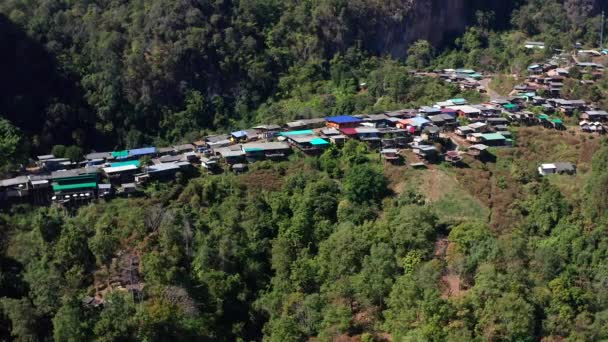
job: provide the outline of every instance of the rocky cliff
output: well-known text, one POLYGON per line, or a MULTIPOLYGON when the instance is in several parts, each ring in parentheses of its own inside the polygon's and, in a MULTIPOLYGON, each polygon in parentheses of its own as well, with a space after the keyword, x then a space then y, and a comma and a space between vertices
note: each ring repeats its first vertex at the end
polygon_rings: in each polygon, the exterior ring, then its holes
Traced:
MULTIPOLYGON (((385 9, 381 17, 369 18, 373 23, 372 28, 366 28, 367 38, 363 40, 367 48, 378 53, 388 53, 395 57, 401 58, 405 56, 409 45, 414 41, 420 39, 425 39, 431 42, 434 46, 439 47, 447 43, 452 42, 455 37, 463 33, 469 25, 475 24, 475 16, 477 11, 494 12, 494 20, 490 25, 495 29, 503 29, 509 27, 512 11, 528 1, 517 0, 403 0, 397 5, 407 9, 405 16, 391 16, 390 10, 385 9), (369 32, 374 32, 370 39, 369 32)), ((602 9, 608 10, 608 0, 563 0, 563 5, 573 25, 582 24, 587 17, 601 13, 602 9)))
POLYGON ((419 1, 410 1, 403 4, 411 6, 406 16, 399 21, 391 20, 380 20, 375 28, 376 35, 367 45, 371 50, 381 52, 388 52, 395 57, 405 57, 408 47, 414 40, 425 39, 429 41, 435 46, 441 46, 464 32, 467 26, 475 23, 475 12, 480 11, 491 11, 495 13, 495 21, 492 26, 500 30, 508 25, 510 14, 515 7, 521 2, 517 0, 508 1, 466 0, 423 0, 419 1))

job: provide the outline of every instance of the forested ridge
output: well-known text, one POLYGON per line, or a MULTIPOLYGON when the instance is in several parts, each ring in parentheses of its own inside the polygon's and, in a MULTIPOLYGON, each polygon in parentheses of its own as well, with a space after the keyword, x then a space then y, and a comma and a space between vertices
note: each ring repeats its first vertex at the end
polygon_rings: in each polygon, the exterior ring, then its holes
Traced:
MULTIPOLYGON (((475 9, 508 12, 518 3, 493 4, 477 1, 457 1, 453 3, 405 1, 189 1, 37 1, 6 0, 0 6, 3 45, 13 53, 2 56, 5 93, 12 95, 3 100, 0 113, 35 138, 32 148, 42 152, 54 144, 75 144, 85 147, 130 147, 144 143, 181 140, 188 133, 197 134, 206 129, 223 129, 266 120, 277 120, 276 116, 260 114, 260 104, 270 105, 280 99, 297 97, 294 92, 303 93, 304 97, 337 91, 348 99, 346 108, 328 98, 323 111, 352 112, 359 102, 364 109, 378 111, 384 108, 373 108, 375 97, 353 100, 360 83, 389 56, 404 57, 409 43, 421 38, 429 39, 439 46, 447 44, 469 24, 475 22, 475 9), (321 81, 334 80, 322 92, 317 89, 321 81), (441 23, 442 29, 436 30, 430 22, 441 23)), ((290 116, 309 116, 323 113, 306 113, 297 108, 290 116)), ((504 27, 507 16, 497 16, 496 27, 504 27)))
MULTIPOLYGON (((515 148, 492 150, 495 164, 466 159, 466 168, 435 164, 429 171, 383 165, 366 144, 351 140, 314 158, 297 153, 284 162, 256 162, 245 175, 179 174, 175 181, 149 184, 141 196, 97 202, 75 209, 18 204, 0 209, 0 339, 22 341, 310 341, 599 341, 608 339, 608 143, 605 138, 522 127, 514 130, 515 148), (577 161, 577 176, 539 177, 536 167, 549 158, 577 161)), ((82 150, 124 148, 192 141, 207 133, 295 119, 349 113, 372 113, 424 105, 456 96, 479 100, 481 96, 431 78, 415 77, 410 71, 465 67, 495 73, 521 73, 531 63, 576 43, 595 49, 599 38, 599 14, 606 3, 592 0, 447 1, 458 22, 448 22, 439 1, 271 1, 146 1, 6 0, 0 2, 0 43, 8 53, 0 53, 0 172, 12 171, 35 153, 47 153, 60 143, 79 156, 82 150), (448 31, 427 36, 425 17, 442 22, 448 31), (527 51, 521 43, 532 39, 546 42, 546 51, 527 51)), ((606 106, 606 77, 585 89, 569 84, 571 93, 606 106)))

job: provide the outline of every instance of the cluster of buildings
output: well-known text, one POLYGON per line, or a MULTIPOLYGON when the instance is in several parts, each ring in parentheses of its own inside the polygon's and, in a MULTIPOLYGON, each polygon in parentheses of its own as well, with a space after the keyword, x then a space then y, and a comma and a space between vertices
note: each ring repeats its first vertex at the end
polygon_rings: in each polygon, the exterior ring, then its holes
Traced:
MULTIPOLYGON (((148 146, 134 149, 102 152, 92 152, 84 156, 83 160, 77 162, 51 155, 38 156, 35 167, 29 167, 29 172, 12 178, 0 180, 0 202, 25 201, 42 204, 50 202, 65 204, 84 203, 93 199, 135 193, 140 185, 153 180, 171 180, 179 173, 198 168, 209 173, 228 171, 237 173, 245 171, 249 163, 261 160, 283 160, 295 150, 307 155, 318 155, 331 145, 341 146, 347 139, 355 139, 366 143, 379 151, 383 160, 388 163, 398 163, 402 161, 399 151, 410 147, 422 160, 434 159, 442 155, 435 143, 458 127, 459 118, 464 118, 473 122, 484 122, 501 131, 506 136, 508 131, 498 124, 502 110, 489 105, 470 106, 465 99, 451 99, 431 106, 370 115, 346 115, 293 121, 282 125, 262 125, 225 134, 212 135, 195 142, 168 147, 148 146)), ((501 142, 487 130, 476 141, 494 146, 511 144, 508 138, 501 142)), ((456 160, 456 156, 450 155, 447 159, 456 160)))
POLYGON ((564 85, 564 80, 570 77, 570 68, 576 66, 583 75, 590 75, 579 82, 584 85, 594 84, 596 80, 602 77, 604 72, 604 65, 592 62, 581 62, 575 63, 568 67, 558 67, 558 63, 553 62, 533 64, 527 67, 528 75, 525 83, 518 85, 514 88, 514 92, 535 92, 539 90, 543 90, 552 96, 559 96, 564 85))
POLYGON ((420 159, 413 166, 427 161, 441 159, 454 163, 460 161, 462 152, 458 151, 458 147, 464 148, 468 154, 481 159, 490 147, 512 146, 513 142, 508 126, 514 124, 540 124, 550 128, 563 129, 561 120, 524 111, 529 104, 541 105, 548 110, 569 113, 574 109, 582 111, 581 129, 596 132, 600 130, 595 123, 608 121, 608 112, 590 109, 583 101, 543 98, 518 94, 504 100, 495 100, 480 104, 469 104, 466 99, 456 98, 415 109, 407 109, 370 115, 346 115, 297 120, 281 125, 262 125, 225 134, 211 135, 195 142, 166 147, 148 146, 134 149, 103 152, 91 152, 78 162, 49 155, 38 156, 35 168, 29 168, 30 172, 12 178, 0 180, 0 202, 25 201, 42 204, 53 202, 64 204, 85 203, 93 199, 136 193, 139 186, 153 180, 171 180, 179 173, 187 173, 197 168, 209 173, 228 171, 238 173, 246 171, 249 163, 264 160, 283 160, 296 150, 306 155, 318 155, 332 145, 341 146, 349 139, 359 140, 378 150, 383 162, 395 164, 402 163, 401 150, 410 149, 420 159), (451 145, 452 150, 446 150, 445 145, 451 145))
MULTIPOLYGON (((589 133, 598 133, 602 134, 606 132, 608 120, 608 112, 596 108, 593 104, 589 104, 582 100, 572 100, 560 98, 564 80, 570 77, 571 68, 576 66, 582 73, 590 76, 580 81, 583 85, 592 84, 604 74, 604 65, 593 62, 576 62, 570 63, 563 67, 558 67, 558 63, 551 61, 530 65, 527 69, 529 74, 525 83, 516 85, 510 95, 514 97, 519 97, 523 101, 530 102, 534 105, 542 107, 544 112, 548 114, 558 112, 566 116, 571 116, 575 113, 579 113, 579 124, 581 131, 589 133), (540 90, 553 97, 546 99, 537 95, 540 90)), ((551 119, 544 115, 542 124, 546 126, 555 126, 559 129, 564 128, 560 119, 551 119)), ((584 50, 580 50, 577 54, 588 53, 584 50)))
POLYGON ((456 84, 462 91, 470 90, 485 93, 486 89, 481 85, 480 81, 483 77, 482 74, 472 69, 465 69, 462 68, 458 69, 439 69, 429 73, 420 72, 414 73, 420 76, 425 76, 436 77, 448 83, 456 84))

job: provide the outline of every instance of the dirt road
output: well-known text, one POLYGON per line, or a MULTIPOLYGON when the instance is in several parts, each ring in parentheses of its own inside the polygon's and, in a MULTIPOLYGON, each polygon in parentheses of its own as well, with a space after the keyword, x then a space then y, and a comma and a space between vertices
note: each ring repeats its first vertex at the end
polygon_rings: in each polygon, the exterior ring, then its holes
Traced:
POLYGON ((489 84, 491 80, 490 78, 483 78, 483 79, 479 81, 480 85, 485 89, 487 93, 490 98, 490 100, 493 100, 503 98, 502 96, 489 87, 489 84))

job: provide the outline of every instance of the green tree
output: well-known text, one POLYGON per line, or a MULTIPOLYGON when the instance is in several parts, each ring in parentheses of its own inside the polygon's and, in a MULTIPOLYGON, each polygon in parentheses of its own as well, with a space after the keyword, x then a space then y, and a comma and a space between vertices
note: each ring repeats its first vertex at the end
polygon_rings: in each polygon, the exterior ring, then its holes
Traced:
POLYGON ((498 298, 489 300, 485 305, 485 309, 480 312, 479 325, 480 332, 485 339, 490 340, 494 340, 498 339, 508 341, 534 341, 534 323, 535 319, 534 312, 534 307, 519 295, 512 293, 505 293, 498 298))
POLYGON ((407 64, 411 67, 417 69, 422 69, 428 67, 433 57, 434 52, 434 48, 428 41, 424 40, 418 40, 409 47, 408 51, 407 64))
POLYGON ((81 161, 83 157, 83 153, 82 148, 79 147, 74 145, 71 145, 65 149, 65 155, 64 153, 65 158, 69 159, 70 161, 75 162, 81 161))
POLYGON ((361 271, 353 280, 359 301, 368 305, 382 305, 384 299, 390 291, 397 271, 397 266, 395 257, 392 249, 389 244, 381 243, 371 247, 370 254, 366 256, 363 262, 361 271))
POLYGON ((385 176, 370 165, 364 164, 354 166, 346 172, 343 184, 345 194, 348 199, 356 203, 363 203, 367 202, 374 203, 382 199, 388 192, 387 186, 388 182, 385 176))
POLYGON ((414 340, 441 341, 445 339, 444 328, 452 314, 452 310, 448 302, 440 298, 440 292, 437 287, 441 273, 441 267, 438 261, 432 261, 421 265, 413 274, 407 274, 398 278, 393 286, 387 301, 388 309, 383 313, 386 319, 385 326, 397 340, 414 340))
POLYGON ((53 318, 53 338, 57 341, 65 341, 76 342, 85 340, 90 338, 90 331, 88 331, 87 322, 82 311, 82 303, 72 296, 63 298, 63 304, 59 309, 53 318))
POLYGON ((0 171, 6 171, 11 168, 15 167, 18 162, 25 159, 25 143, 23 140, 21 131, 7 120, 0 117, 0 171))
POLYGON ((67 149, 65 145, 54 145, 51 151, 52 155, 56 157, 57 158, 61 158, 65 157, 66 153, 66 149, 67 149))
POLYGON ((592 161, 592 170, 586 186, 587 202, 585 209, 590 219, 597 222, 602 222, 606 219, 608 211, 608 193, 604 190, 608 188, 608 143, 603 142, 601 147, 595 154, 592 161))
POLYGON ((474 275, 479 264, 492 261, 498 254, 498 247, 495 238, 487 226, 476 221, 471 223, 463 223, 451 229, 449 236, 449 241, 453 243, 452 247, 448 250, 448 259, 451 266, 456 268, 461 274, 471 279, 474 275))
POLYGON ((117 292, 113 292, 106 297, 105 304, 93 328, 93 330, 98 340, 103 341, 130 340, 134 338, 135 330, 134 318, 136 311, 133 301, 130 294, 117 292))
POLYGON ((17 340, 26 342, 33 341, 31 342, 38 341, 37 328, 37 318, 38 316, 34 307, 27 298, 16 299, 6 298, 2 298, 0 301, 3 314, 8 317, 11 323, 11 336, 17 340))

